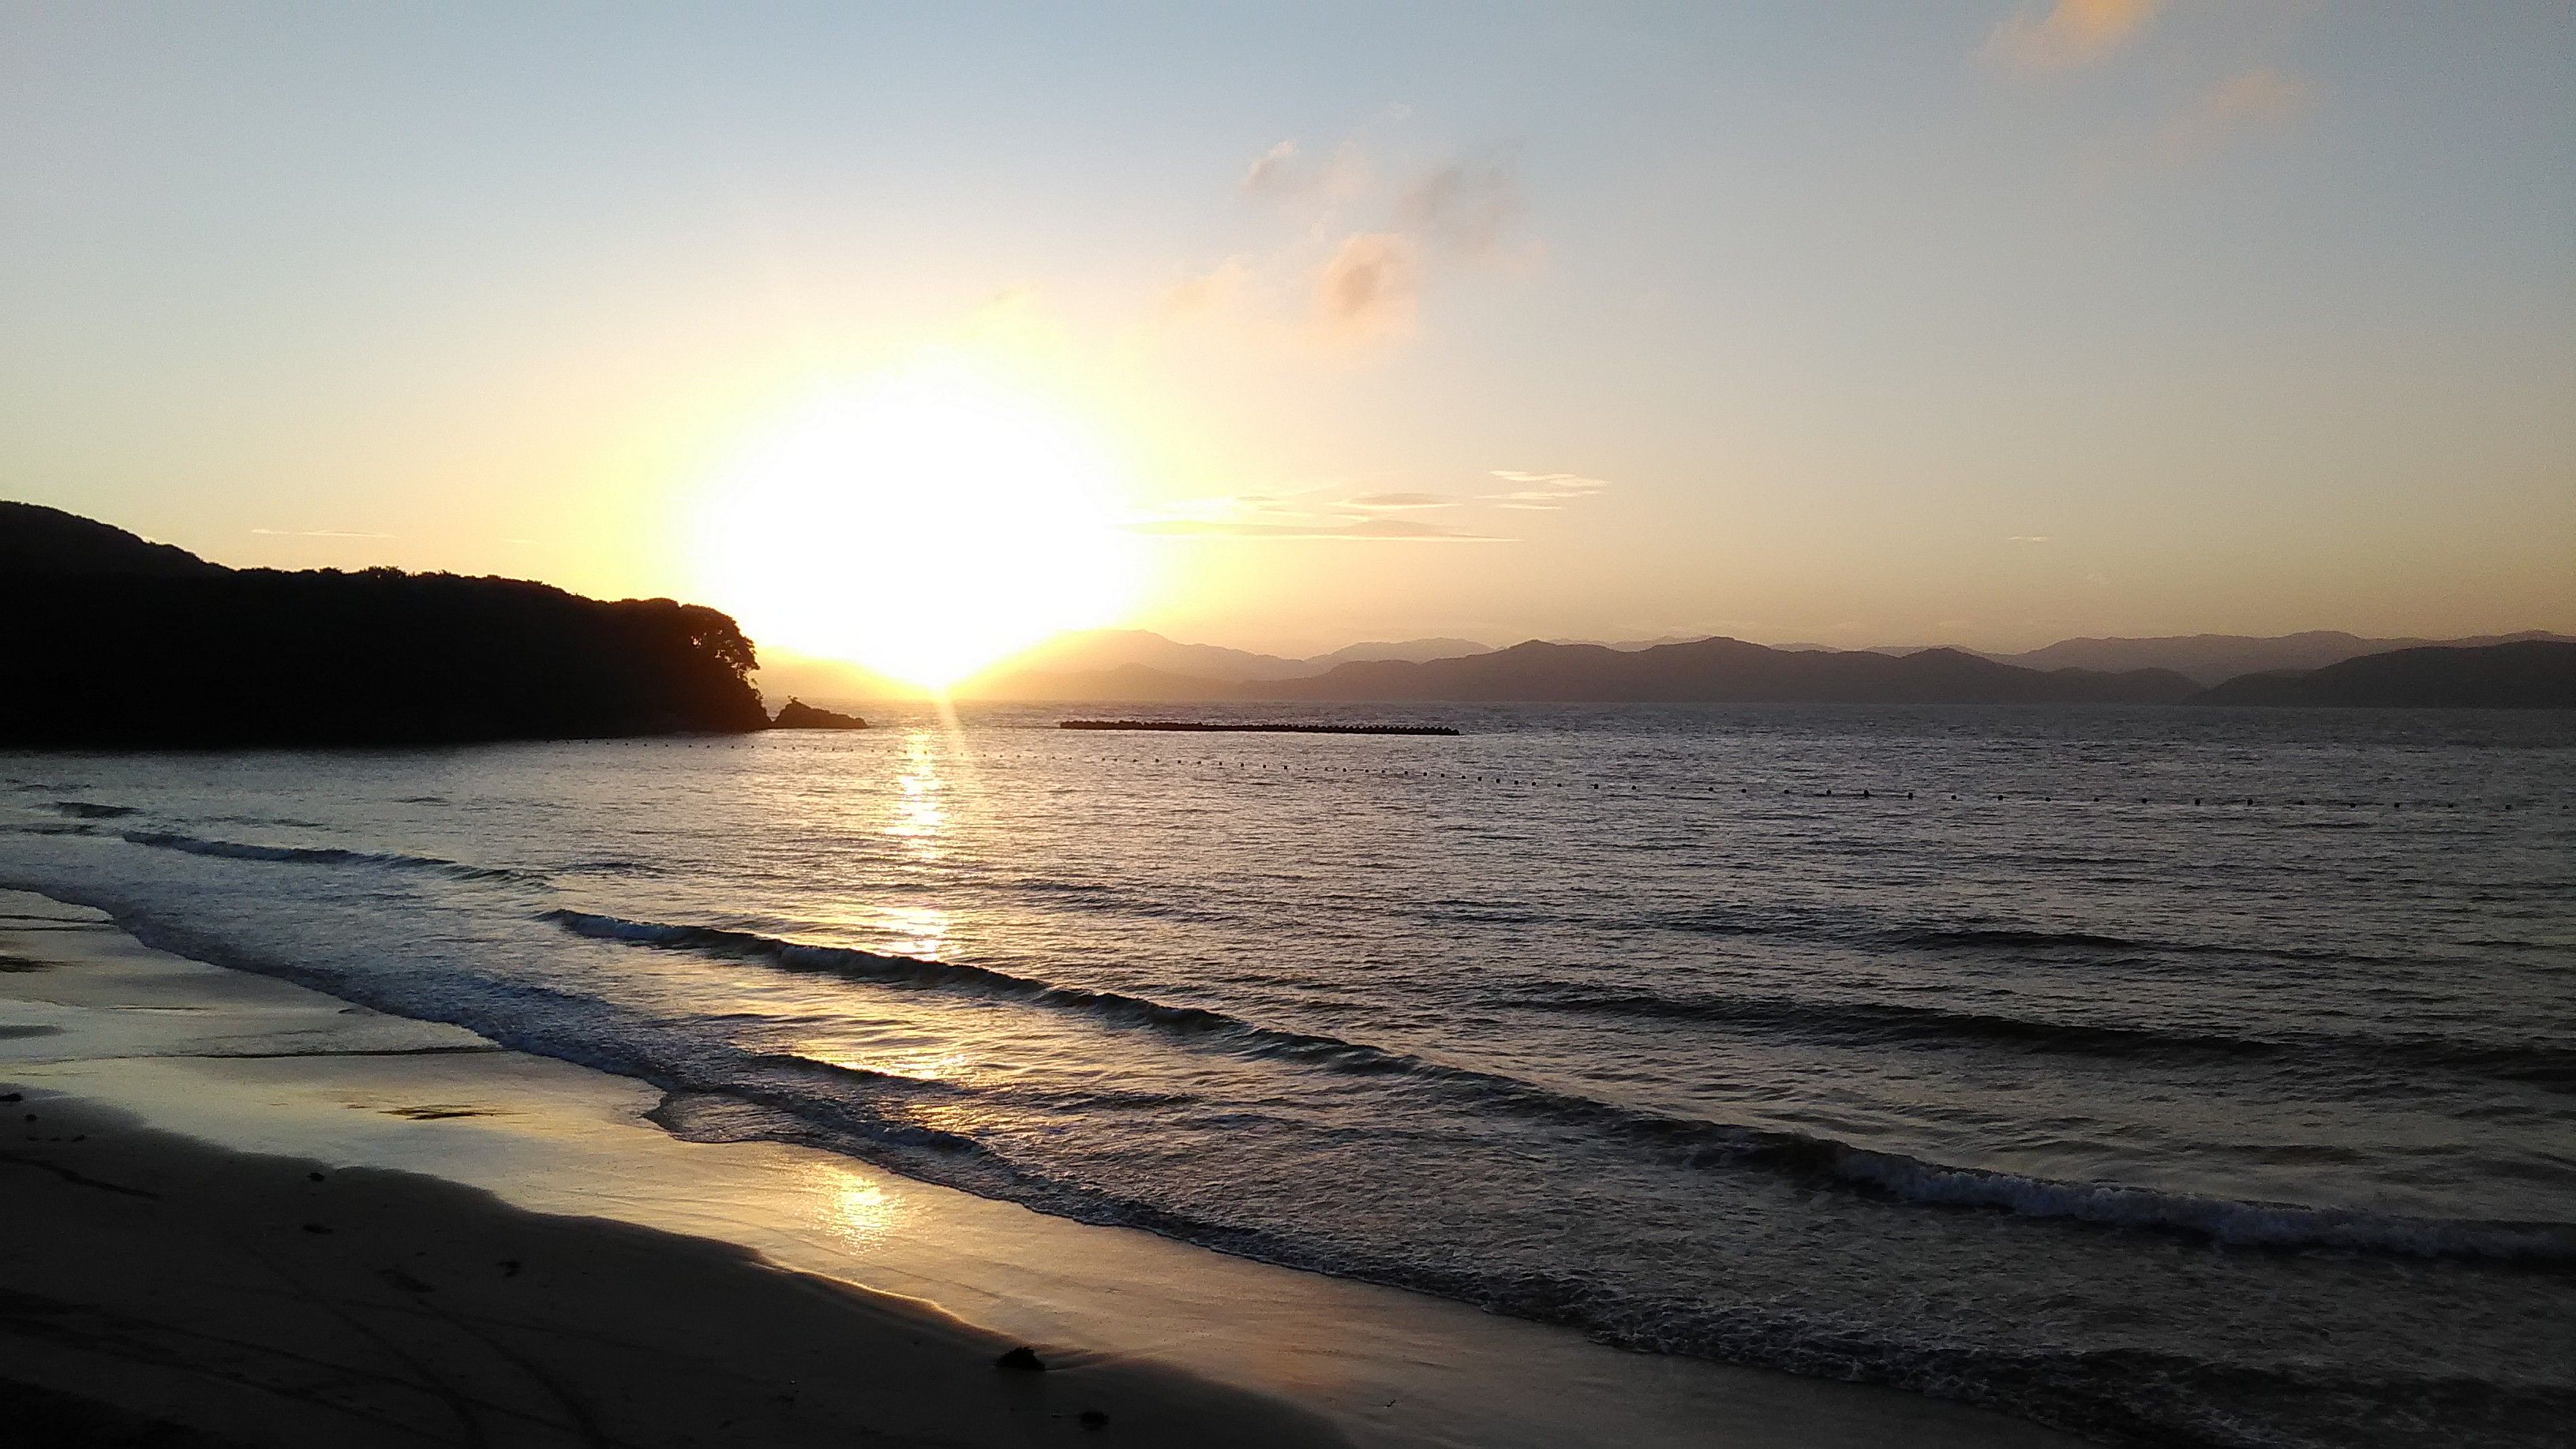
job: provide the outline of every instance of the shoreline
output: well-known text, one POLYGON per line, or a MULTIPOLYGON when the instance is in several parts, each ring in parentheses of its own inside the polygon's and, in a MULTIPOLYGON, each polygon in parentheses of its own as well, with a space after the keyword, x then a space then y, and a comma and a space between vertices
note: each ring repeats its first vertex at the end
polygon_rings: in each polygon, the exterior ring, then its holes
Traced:
MULTIPOLYGON (((1061 1431, 1091 1442, 1743 1445, 2076 1445, 2074 1437, 2009 1417, 1899 1391, 1607 1349, 1573 1333, 1419 1295, 1236 1259, 1130 1229, 1084 1225, 916 1181, 820 1150, 773 1143, 687 1143, 650 1122, 662 1096, 644 1083, 501 1048, 463 1029, 387 1016, 305 988, 144 948, 94 910, 7 891, 0 905, 0 1091, 23 1091, 37 1123, 0 1122, 48 1142, 7 1143, 0 1180, 8 1202, 118 1200, 64 1230, 123 1234, 78 1254, 42 1254, 23 1227, 0 1265, 0 1287, 97 1314, 134 1287, 109 1270, 214 1231, 303 1253, 399 1241, 437 1271, 352 1257, 335 1269, 417 1355, 448 1331, 404 1305, 505 1293, 531 1342, 566 1354, 564 1404, 660 1374, 626 1357, 583 1358, 585 1314, 665 1351, 709 1352, 690 1314, 658 1320, 606 1289, 533 1296, 517 1277, 481 1282, 500 1236, 549 1234, 566 1262, 617 1259, 634 1283, 689 1286, 714 1314, 760 1317, 771 1300, 827 1303, 807 1336, 844 1345, 834 1363, 871 1361, 898 1339, 921 1367, 897 1374, 928 1416, 905 1419, 865 1390, 863 1372, 798 1408, 815 1422, 904 1442, 1038 1443, 1061 1431), (232 1216, 82 1185, 54 1169, 127 1186, 181 1162, 188 1179, 243 1183, 248 1204, 232 1216), (319 1173, 353 1191, 328 1235, 276 1222, 319 1173), (1000 1350, 1032 1344, 1051 1372, 1014 1375, 993 1368, 1000 1350)), ((37 1387, 219 1436, 265 1426, 61 1366, 37 1387)), ((679 1443, 740 1407, 710 1386, 603 1443, 679 1443)), ((793 1356, 743 1337, 718 1383, 773 1379, 793 1356)), ((238 1311, 249 1290, 199 1284, 204 1311, 238 1311)), ((417 1412, 455 1432, 456 1406, 407 1390, 417 1412)), ((784 1421, 760 1442, 798 1443, 806 1420, 784 1421)), ((166 1272, 141 1279, 152 1294, 173 1291, 166 1272)), ((0 1378, 30 1381, 13 1351, 0 1378)), ((493 1372, 471 1351, 457 1374, 493 1372)))

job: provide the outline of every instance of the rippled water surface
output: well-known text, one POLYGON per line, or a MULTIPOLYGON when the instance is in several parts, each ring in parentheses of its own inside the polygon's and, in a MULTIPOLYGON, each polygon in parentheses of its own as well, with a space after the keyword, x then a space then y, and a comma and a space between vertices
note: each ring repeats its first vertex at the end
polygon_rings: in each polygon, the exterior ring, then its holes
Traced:
POLYGON ((1043 1209, 1467 1299, 1631 1345, 1909 1385, 2121 1439, 2235 1444, 2544 1445, 2576 1417, 2576 718, 2568 715, 1531 708, 1437 712, 1461 738, 1067 733, 1027 710, 901 720, 871 732, 392 753, 0 758, 0 879, 103 905, 155 942, 654 1081, 674 1132, 802 1140, 1043 1209))

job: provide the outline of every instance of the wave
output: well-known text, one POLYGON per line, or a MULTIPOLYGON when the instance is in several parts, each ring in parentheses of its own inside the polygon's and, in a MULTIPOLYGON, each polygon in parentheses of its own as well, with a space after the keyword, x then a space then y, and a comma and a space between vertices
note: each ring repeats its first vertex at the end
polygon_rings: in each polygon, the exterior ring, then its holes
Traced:
POLYGON ((124 831, 121 838, 134 844, 221 859, 312 865, 354 865, 437 872, 457 879, 485 881, 523 881, 543 879, 534 873, 498 867, 475 866, 442 858, 387 852, 369 852, 330 847, 299 847, 252 844, 155 831, 124 831))
POLYGON ((2337 1249, 2424 1258, 2470 1258, 2541 1263, 2576 1263, 2576 1223, 2421 1218, 2356 1210, 2240 1200, 2114 1184, 2064 1182, 1990 1170, 1945 1166, 1831 1142, 1824 1145, 1833 1175, 1848 1182, 1880 1188, 1907 1202, 2004 1209, 2021 1215, 2069 1219, 2105 1226, 2175 1230, 2234 1247, 2337 1249))
POLYGON ((2026 1217, 2179 1233, 2232 1246, 2283 1249, 2322 1248, 2429 1258, 2472 1258, 2555 1263, 2576 1262, 2576 1224, 2427 1218, 2216 1197, 2107 1183, 2065 1181, 1939 1163, 1790 1131, 1676 1116, 1619 1105, 1494 1073, 1326 1035, 1262 1026, 1217 1009, 1174 1005, 1113 991, 1058 985, 978 966, 786 940, 728 928, 660 923, 557 909, 541 917, 581 937, 766 963, 782 969, 969 992, 1080 1012, 1099 1020, 1160 1030, 1191 1043, 1366 1076, 1399 1078, 1492 1109, 1596 1132, 1661 1152, 1691 1167, 1753 1166, 1913 1205, 1994 1209, 2026 1217))
POLYGON ((59 800, 52 803, 52 809, 63 815, 78 819, 107 819, 134 815, 139 812, 133 807, 102 804, 76 800, 59 800))
POLYGON ((555 867, 557 873, 568 875, 653 876, 662 874, 661 868, 647 863, 618 859, 593 859, 568 862, 555 867))
POLYGON ((1233 1037, 1256 1049, 1254 1054, 1371 1068, 1373 1058, 1387 1062, 1386 1070, 1401 1070, 1393 1054, 1337 1038, 1262 1027, 1219 1010, 1159 1002, 1114 991, 1059 985, 987 968, 838 946, 802 943, 740 930, 647 922, 570 910, 554 910, 542 917, 577 935, 632 944, 688 950, 729 959, 755 959, 780 969, 960 990, 1081 1012, 1115 1024, 1145 1025, 1188 1038, 1233 1037))
MULTIPOLYGON (((1118 1224, 1266 1261, 1453 1298, 1535 1321, 1560 1323, 1631 1350, 1722 1358, 1823 1377, 1876 1382, 2001 1408, 2118 1443, 2197 1443, 2263 1449, 2359 1442, 2387 1404, 2407 1404, 2444 1429, 2444 1443, 2494 1445, 2550 1442, 2576 1397, 2520 1378, 2336 1377, 2335 1366, 2294 1361, 2252 1363, 2142 1347, 1978 1341, 1953 1336, 1937 1314, 1860 1322, 1797 1297, 1690 1296, 1607 1279, 1579 1263, 1536 1268, 1406 1251, 1400 1241, 1323 1236, 1132 1197, 937 1126, 941 1114, 907 1119, 907 1094, 951 1092, 949 1086, 873 1080, 851 1068, 792 1055, 657 1046, 668 1020, 635 1018, 591 997, 515 987, 507 1000, 487 996, 504 983, 475 981, 468 997, 416 970, 352 978, 337 970, 297 970, 290 958, 220 949, 190 911, 161 926, 129 904, 91 899, 155 945, 318 986, 392 1011, 470 1025, 496 1041, 654 1083, 665 1095, 649 1119, 691 1141, 782 1140, 876 1161, 895 1171, 1083 1221, 1118 1224), (554 996, 577 1015, 536 1010, 554 996)), ((1924 1184, 1904 1181, 1905 1171, 1959 1172, 1898 1157, 1885 1157, 1887 1183, 1852 1189, 1902 1202, 1908 1192, 1971 1198, 2003 1190, 1994 1174, 1924 1184)), ((1961 1202, 1968 1210, 2031 1211, 2112 1221, 2159 1205, 2100 1198, 2070 1214, 2035 1198, 2026 1204, 1961 1202)), ((1747 1129, 1636 1118, 1628 1131, 1650 1140, 1740 1140, 1747 1129)), ((664 945, 650 933, 705 930, 601 916, 581 937, 664 945)), ((2563 1254, 2570 1229, 2562 1225, 2431 1222, 2414 1224, 2432 1234, 2498 1229, 2552 1235, 2563 1254)), ((2294 1231, 2315 1223, 2215 1222, 2219 1233, 2294 1232, 2270 1247, 2300 1248, 2294 1231)), ((2430 1242, 2434 1256, 2476 1256, 2456 1242, 2430 1242)), ((2269 1204, 2218 1203, 2221 1213, 2278 1211, 2269 1204)), ((2098 1186, 2022 1181, 2034 1188, 2102 1192, 2098 1186)), ((1616 1110, 1575 1097, 1568 1112, 1616 1110)), ((2396 1219, 2350 1225, 2384 1234, 2396 1219)), ((704 950, 674 933, 674 949, 704 950)))
POLYGON ((2112 951, 2190 950, 2189 946, 2143 942, 2097 933, 2019 928, 1909 928, 1882 933, 1880 938, 1891 944, 1936 949, 2010 949, 2112 951))
POLYGON ((1981 1403, 2113 1443, 2195 1443, 2265 1449, 2359 1442, 2377 1407, 2392 1400, 2440 1407, 2445 1425, 2502 1431, 2458 1436, 2462 1443, 2537 1443, 2576 1409, 2576 1394, 2524 1383, 2504 1392, 2485 1380, 2385 1375, 2349 1379, 2309 1365, 2245 1363, 2142 1348, 2016 1347, 1951 1340, 1932 1325, 1887 1324, 1865 1331, 1809 1316, 1793 1304, 1728 1303, 1621 1291, 1580 1270, 1496 1272, 1472 1262, 1429 1260, 1232 1222, 1055 1178, 937 1129, 904 1128, 861 1114, 854 1143, 768 1090, 668 1094, 648 1118, 685 1141, 771 1140, 867 1156, 899 1171, 1018 1200, 1078 1221, 1137 1229, 1260 1261, 1443 1297, 1523 1319, 1566 1326, 1623 1349, 1735 1361, 1813 1377, 1873 1383, 1981 1403), (2314 1432, 2278 1435, 2289 1405, 2314 1432))
POLYGON ((1922 1041, 2001 1042, 2036 1050, 2061 1050, 2093 1055, 2167 1054, 2225 1057, 2268 1057, 2285 1049, 2281 1043, 2215 1034, 2174 1032, 2148 1027, 2079 1023, 1884 1003, 1815 1001, 1561 986, 1501 994, 1486 998, 1493 1005, 1534 1010, 1610 1014, 1659 1019, 1700 1020, 1834 1036, 1859 1042, 1922 1041))
POLYGON ((2460 963, 2457 956, 2371 954, 2324 947, 2140 938, 2102 932, 2029 926, 1930 923, 1876 924, 1865 920, 1827 919, 1811 912, 1779 908, 1751 909, 1723 903, 1709 903, 1600 923, 1604 925, 1709 936, 1745 936, 1968 955, 1984 954, 2105 967, 2157 965, 2170 958, 2210 957, 2299 962, 2333 966, 2443 967, 2460 963))
POLYGON ((1499 994, 1486 999, 1493 1005, 1534 1010, 1632 1016, 1645 1019, 1706 1021, 1860 1044, 1999 1044, 2023 1051, 2184 1060, 2309 1060, 2322 1054, 2351 1059, 2365 1069, 2432 1068, 2550 1087, 2576 1087, 2576 1051, 2539 1043, 2485 1043, 2448 1038, 2306 1033, 2267 1037, 2122 1024, 2074 1022, 1878 1002, 1823 1001, 1593 988, 1567 985, 1499 994))
POLYGON ((2071 951, 2095 953, 2139 953, 2199 949, 2194 946, 2136 940, 2102 933, 2019 926, 1925 925, 1876 926, 1863 921, 1820 919, 1808 912, 1743 908, 1719 901, 1655 912, 1638 921, 1643 926, 1706 935, 1735 935, 1854 941, 1883 946, 1952 951, 2071 951))

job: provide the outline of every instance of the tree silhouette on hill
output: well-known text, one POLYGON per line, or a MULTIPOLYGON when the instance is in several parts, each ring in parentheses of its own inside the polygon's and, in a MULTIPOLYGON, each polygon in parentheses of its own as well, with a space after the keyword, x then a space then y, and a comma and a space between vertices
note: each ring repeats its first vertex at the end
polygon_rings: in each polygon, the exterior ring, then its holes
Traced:
POLYGON ((719 610, 662 599, 601 602, 535 582, 372 569, 361 572, 230 570, 57 511, 14 505, 0 513, 0 745, 91 748, 389 745, 759 730, 769 723, 747 678, 757 659, 751 641, 719 610))

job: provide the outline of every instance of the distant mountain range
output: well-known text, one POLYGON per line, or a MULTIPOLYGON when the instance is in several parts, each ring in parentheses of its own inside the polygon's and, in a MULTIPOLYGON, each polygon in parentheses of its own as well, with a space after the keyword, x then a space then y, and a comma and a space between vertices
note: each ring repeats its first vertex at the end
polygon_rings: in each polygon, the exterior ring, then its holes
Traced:
POLYGON ((2472 647, 2527 641, 2572 642, 2569 636, 2540 631, 2445 640, 2417 638, 2367 638, 2340 631, 2313 631, 2281 636, 2198 635, 2160 638, 2075 638, 2018 654, 1988 654, 2003 662, 2044 670, 2070 667, 2112 671, 2165 668, 2207 686, 2256 672, 2316 670, 2362 656, 2425 647, 2472 647))
POLYGON ((1321 675, 1344 663, 1394 661, 1419 662, 1487 653, 1488 646, 1466 639, 1434 638, 1354 644, 1325 654, 1293 658, 1208 645, 1182 644, 1146 630, 1103 630, 1071 632, 983 671, 979 678, 1000 683, 1018 676, 1094 673, 1135 669, 1239 682, 1294 679, 1321 675))
MULTIPOLYGON (((1950 648, 1837 651, 1810 644, 1776 648, 1723 638, 1637 645, 1533 641, 1498 650, 1454 638, 1362 645, 1305 660, 1175 642, 1143 630, 1075 634, 988 670, 954 691, 959 698, 999 702, 1101 701, 1176 705, 1203 702, 1618 702, 1934 704, 2221 703, 2576 707, 2576 695, 2555 672, 2576 655, 2576 641, 2542 632, 2419 646, 2328 631, 2263 639, 2246 636, 2071 640, 2022 654, 1997 656, 1950 648), (2408 665, 2359 667, 2362 661, 2403 656, 2408 665), (2228 673, 2235 660, 2264 666, 2228 673)), ((783 660, 761 674, 764 689, 855 699, 913 692, 844 666, 783 660)))
MULTIPOLYGON (((848 664, 775 655, 761 667, 729 617, 664 599, 602 604, 529 582, 378 571, 234 570, 58 510, 0 501, 0 687, 0 743, 345 743, 756 729, 768 724, 744 674, 772 698, 890 699, 919 693, 848 664)), ((2576 639, 2541 633, 2426 644, 2324 632, 2268 638, 2077 639, 2002 658, 1951 648, 1842 651, 1709 638, 1637 646, 1531 641, 1498 650, 1456 637, 1368 643, 1300 659, 1176 641, 1142 630, 1101 630, 1063 636, 985 672, 956 692, 964 699, 1184 703, 1220 701, 1973 704, 2206 704, 2576 708, 2576 639)))
POLYGON ((1273 688, 1297 699, 1474 702, 1531 701, 1583 702, 1976 704, 2177 702, 2198 692, 2198 685, 2171 671, 2034 670, 2000 663, 1952 648, 1905 653, 1784 651, 1733 639, 1713 638, 1630 650, 1594 645, 1533 642, 1459 659, 1346 663, 1311 679, 1284 682, 1273 688))
POLYGON ((2527 639, 2472 647, 2440 646, 2410 648, 2352 658, 2315 670, 2258 672, 2224 682, 2203 693, 2195 702, 2238 705, 2576 708, 2576 644, 2552 639, 2527 639))
MULTIPOLYGON (((1360 643, 1310 657, 1287 657, 1212 645, 1184 644, 1142 629, 1103 629, 1067 633, 985 669, 952 692, 960 697, 1001 701, 1076 698, 1146 702, 1209 699, 1209 690, 1319 676, 1346 662, 1423 661, 1488 652, 1488 646, 1467 639, 1439 638, 1360 643)), ((853 665, 770 649, 758 677, 765 694, 852 699, 916 697, 922 691, 853 665)))

